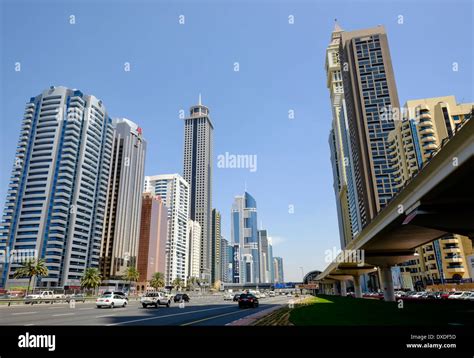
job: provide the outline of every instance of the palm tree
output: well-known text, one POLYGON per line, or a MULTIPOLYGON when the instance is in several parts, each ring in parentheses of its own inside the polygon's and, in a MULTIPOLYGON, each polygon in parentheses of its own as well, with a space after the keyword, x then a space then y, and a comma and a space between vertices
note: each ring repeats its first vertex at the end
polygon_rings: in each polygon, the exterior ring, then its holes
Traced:
POLYGON ((131 267, 128 267, 125 275, 124 274, 124 279, 128 281, 129 281, 129 295, 131 292, 131 286, 132 282, 135 282, 139 280, 140 274, 137 269, 133 266, 129 266, 131 267))
POLYGON ((95 289, 100 286, 102 277, 98 269, 94 268, 90 267, 92 268, 86 268, 84 274, 81 279, 81 286, 82 288, 91 289, 95 289))
POLYGON ((22 266, 16 269, 13 276, 17 279, 26 277, 29 278, 27 290, 25 295, 28 295, 32 280, 34 277, 43 276, 48 276, 48 270, 43 259, 31 259, 26 261, 22 266))
POLYGON ((197 283, 198 279, 196 277, 192 276, 193 277, 189 277, 187 283, 188 281, 188 287, 189 289, 194 290, 195 286, 197 283))
POLYGON ((157 290, 165 285, 163 273, 159 272, 155 272, 157 273, 154 273, 151 280, 150 281, 150 286, 151 286, 157 290))
POLYGON ((183 280, 180 278, 178 277, 173 280, 172 285, 177 291, 181 288, 183 284, 183 280))

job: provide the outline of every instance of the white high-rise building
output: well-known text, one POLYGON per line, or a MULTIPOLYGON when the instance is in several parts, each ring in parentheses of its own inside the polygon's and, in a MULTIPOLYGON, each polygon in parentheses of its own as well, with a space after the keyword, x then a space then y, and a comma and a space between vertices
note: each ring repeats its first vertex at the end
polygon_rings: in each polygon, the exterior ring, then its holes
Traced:
MULTIPOLYGON (((0 234, 0 251, 34 250, 37 258, 45 260, 49 275, 40 278, 35 277, 33 285, 43 287, 63 287, 67 285, 80 285, 80 279, 87 267, 98 268, 110 167, 113 136, 113 125, 102 102, 94 96, 84 94, 80 91, 63 87, 51 87, 30 100, 26 106, 4 211, 2 227, 0 234)), ((13 274, 21 263, 8 261, 1 267, 0 287, 27 285, 29 278, 13 279, 13 274)))
POLYGON ((128 267, 137 267, 138 246, 140 233, 140 222, 146 148, 146 142, 142 136, 142 130, 136 123, 124 118, 113 119, 114 131, 114 138, 112 149, 111 174, 107 197, 105 212, 105 222, 101 252, 101 272, 104 281, 111 284, 123 279, 128 267))
POLYGON ((195 221, 189 220, 188 223, 188 229, 189 251, 188 276, 188 278, 194 277, 195 278, 200 278, 201 250, 201 228, 199 223, 195 221))
POLYGON ((212 175, 213 125, 209 116, 209 109, 201 104, 201 97, 199 97, 199 104, 190 108, 190 115, 185 120, 184 166, 183 177, 189 183, 190 189, 190 219, 199 222, 201 229, 201 278, 211 282, 212 253, 211 234, 212 186, 212 175))
POLYGON ((177 278, 180 278, 186 285, 188 272, 188 256, 189 248, 188 231, 189 209, 190 202, 189 185, 179 174, 163 174, 165 175, 145 176, 145 191, 150 192, 161 197, 165 206, 168 208, 168 239, 166 251, 166 264, 165 281, 168 286, 177 278))

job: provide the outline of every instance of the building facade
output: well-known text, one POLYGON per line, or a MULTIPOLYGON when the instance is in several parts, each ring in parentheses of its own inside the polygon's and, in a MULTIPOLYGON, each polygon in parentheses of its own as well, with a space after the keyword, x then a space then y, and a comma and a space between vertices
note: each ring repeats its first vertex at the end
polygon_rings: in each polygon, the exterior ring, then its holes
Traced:
POLYGON ((199 222, 190 220, 188 222, 188 230, 189 252, 188 274, 188 278, 200 278, 201 258, 201 228, 199 222))
POLYGON ((326 57, 325 66, 327 78, 327 86, 329 90, 333 118, 330 132, 329 141, 333 174, 333 186, 335 191, 341 247, 343 248, 358 234, 361 229, 361 222, 356 191, 352 153, 350 149, 349 127, 348 126, 344 96, 343 76, 341 70, 341 58, 340 49, 342 33, 343 31, 337 23, 331 35, 331 41, 326 51, 326 57))
MULTIPOLYGON (((84 94, 78 90, 52 86, 29 101, 26 105, 6 202, 0 236, 0 250, 34 250, 37 257, 45 260, 48 271, 47 277, 36 278, 32 286, 49 287, 80 286, 80 280, 86 268, 92 267, 99 268, 99 262, 112 151, 113 125, 102 102, 94 96, 84 94)), ((27 285, 28 278, 15 280, 12 275, 21 264, 7 261, 1 268, 0 287, 27 285)))
POLYGON ((100 268, 104 284, 110 284, 117 280, 122 281, 129 267, 137 267, 138 250, 140 235, 140 220, 142 209, 142 192, 144 177, 144 170, 146 150, 146 142, 143 137, 141 128, 133 122, 124 118, 113 119, 114 131, 114 138, 112 146, 112 155, 110 171, 110 176, 105 209, 105 217, 101 248, 100 268))
POLYGON ((221 214, 215 207, 212 211, 211 228, 211 244, 212 248, 211 265, 211 283, 221 281, 221 247, 220 249, 221 241, 221 214))
POLYGON ((168 286, 177 278, 181 279, 185 286, 186 285, 188 273, 188 251, 189 253, 188 226, 190 201, 189 184, 178 174, 165 174, 145 177, 145 191, 161 197, 165 206, 168 208, 168 236, 166 252, 166 260, 165 281, 168 286))
POLYGON ((201 278, 211 282, 211 277, 212 265, 211 261, 212 257, 211 228, 212 192, 212 162, 213 140, 213 125, 209 116, 209 109, 201 104, 201 97, 197 106, 191 106, 189 116, 185 118, 184 162, 183 177, 189 185, 190 193, 190 219, 199 222, 201 229, 201 278))
POLYGON ((257 211, 255 199, 246 191, 243 196, 236 196, 232 207, 231 218, 231 229, 232 243, 239 246, 240 262, 239 266, 240 272, 240 283, 260 283, 260 265, 259 242, 257 223, 257 211))
POLYGON ((394 129, 394 119, 393 112, 399 108, 399 102, 391 60, 387 36, 383 27, 379 26, 375 28, 341 33, 340 50, 341 61, 343 65, 342 76, 345 104, 349 133, 350 145, 359 212, 360 216, 361 229, 368 224, 396 193, 395 183, 392 176, 388 152, 388 133, 394 129))
POLYGON ((263 229, 258 230, 259 243, 260 265, 260 283, 273 283, 272 277, 272 273, 273 259, 271 255, 271 243, 270 239, 267 234, 267 230, 263 229))
MULTIPOLYGON (((394 180, 397 190, 401 190, 406 184, 429 160, 436 151, 441 148, 444 142, 453 136, 466 121, 471 119, 474 103, 458 104, 454 96, 446 96, 407 101, 402 109, 400 116, 401 120, 396 122, 395 129, 389 133, 389 153, 394 180)), ((405 263, 402 270, 410 273, 415 287, 423 287, 429 284, 450 283, 470 278, 467 258, 472 252, 472 243, 468 238, 454 234, 449 234, 440 239, 422 246, 416 249, 417 257, 405 263)))
POLYGON ((273 262, 275 277, 275 283, 285 283, 284 278, 283 259, 280 257, 274 257, 273 262))
POLYGON ((160 272, 164 275, 166 268, 166 246, 168 235, 168 210, 160 197, 150 193, 143 193, 142 198, 142 203, 140 229, 140 235, 138 252, 137 269, 140 275, 138 282, 140 286, 147 287, 147 283, 152 279, 154 273, 160 272))
POLYGON ((225 283, 233 283, 232 276, 232 267, 233 253, 233 249, 226 238, 221 237, 221 243, 220 247, 221 251, 221 281, 225 283))

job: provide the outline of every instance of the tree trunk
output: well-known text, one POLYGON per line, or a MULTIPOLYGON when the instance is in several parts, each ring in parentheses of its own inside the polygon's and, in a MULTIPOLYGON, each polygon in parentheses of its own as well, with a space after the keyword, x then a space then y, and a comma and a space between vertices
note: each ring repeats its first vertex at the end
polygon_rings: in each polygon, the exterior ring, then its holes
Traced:
POLYGON ((31 281, 33 277, 32 275, 29 279, 28 285, 26 293, 25 297, 26 296, 28 295, 31 284, 31 281))

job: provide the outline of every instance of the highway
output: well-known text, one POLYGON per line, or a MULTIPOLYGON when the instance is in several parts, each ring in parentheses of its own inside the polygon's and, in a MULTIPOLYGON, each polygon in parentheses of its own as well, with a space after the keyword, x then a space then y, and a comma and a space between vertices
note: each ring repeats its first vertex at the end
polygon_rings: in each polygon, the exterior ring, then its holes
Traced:
POLYGON ((167 325, 198 326, 202 325, 219 326, 224 325, 258 312, 275 306, 288 304, 289 298, 282 296, 260 299, 259 307, 250 309, 239 309, 237 302, 225 301, 222 296, 206 296, 202 297, 192 297, 190 302, 181 308, 178 303, 172 303, 171 307, 161 306, 157 308, 151 307, 144 309, 138 300, 131 299, 126 308, 96 308, 95 302, 77 303, 73 309, 66 303, 45 304, 45 303, 32 305, 22 304, 9 306, 0 305, 0 325, 34 326, 53 325, 100 325, 109 326, 142 325, 167 325))

